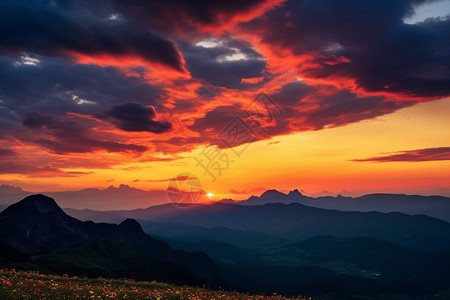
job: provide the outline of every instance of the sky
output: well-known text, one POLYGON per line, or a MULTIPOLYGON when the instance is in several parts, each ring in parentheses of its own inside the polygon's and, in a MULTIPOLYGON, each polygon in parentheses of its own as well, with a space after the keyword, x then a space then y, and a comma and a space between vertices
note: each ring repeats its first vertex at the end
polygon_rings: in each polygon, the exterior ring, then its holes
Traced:
POLYGON ((164 190, 173 183, 192 181, 214 200, 225 198, 244 199, 270 189, 286 191, 297 189, 312 195, 323 191, 352 195, 379 192, 450 195, 450 11, 450 1, 392 0, 314 0, 188 1, 52 0, 30 1, 0 1, 0 184, 19 186, 28 191, 58 191, 126 185, 146 190, 164 190))

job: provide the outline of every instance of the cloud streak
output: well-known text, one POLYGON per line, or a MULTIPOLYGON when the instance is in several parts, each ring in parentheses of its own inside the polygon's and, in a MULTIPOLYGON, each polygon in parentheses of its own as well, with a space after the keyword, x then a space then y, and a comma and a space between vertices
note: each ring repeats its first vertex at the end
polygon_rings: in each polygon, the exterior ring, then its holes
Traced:
POLYGON ((88 14, 75 10, 69 13, 52 4, 45 5, 31 2, 3 1, 0 7, 0 27, 9 29, 0 31, 0 53, 6 55, 16 54, 22 52, 30 52, 45 56, 56 57, 60 56, 69 57, 77 54, 95 57, 105 55, 122 58, 127 57, 133 57, 142 58, 144 62, 163 64, 179 72, 184 71, 182 58, 172 42, 128 20, 116 22, 111 20, 92 17, 88 14))
POLYGON ((351 160, 357 162, 416 162, 435 161, 450 160, 450 147, 437 147, 435 148, 430 148, 411 150, 395 152, 395 153, 389 155, 372 157, 363 159, 357 159, 351 160))
POLYGON ((113 141, 107 141, 93 137, 86 128, 75 122, 67 121, 62 121, 56 120, 48 116, 33 112, 30 112, 23 115, 22 123, 25 127, 43 132, 49 134, 51 138, 42 138, 33 139, 33 143, 44 147, 57 154, 80 153, 85 153, 100 150, 111 152, 132 152, 141 153, 147 150, 147 147, 139 145, 121 143, 113 141))
POLYGON ((169 122, 153 120, 156 118, 156 112, 154 107, 145 107, 136 103, 125 103, 127 104, 118 105, 113 107, 102 114, 98 114, 99 118, 105 119, 112 118, 116 127, 124 131, 137 132, 145 131, 155 133, 164 133, 170 130, 172 126, 169 122))

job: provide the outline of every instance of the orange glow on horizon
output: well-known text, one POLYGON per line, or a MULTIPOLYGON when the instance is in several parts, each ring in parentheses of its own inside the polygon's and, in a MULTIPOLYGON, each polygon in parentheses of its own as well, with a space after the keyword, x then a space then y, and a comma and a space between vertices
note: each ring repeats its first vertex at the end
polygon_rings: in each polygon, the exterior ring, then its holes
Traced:
MULTIPOLYGON (((383 163, 350 161, 354 159, 370 157, 389 152, 431 147, 437 146, 444 136, 449 136, 450 123, 446 113, 450 108, 450 98, 439 101, 419 104, 373 120, 361 122, 337 128, 284 135, 274 138, 270 141, 260 141, 250 145, 240 158, 233 157, 234 161, 228 170, 214 182, 197 167, 193 159, 204 147, 200 147, 191 152, 182 153, 168 160, 153 160, 155 155, 150 155, 148 160, 138 156, 128 156, 129 160, 125 162, 123 154, 98 152, 93 154, 78 154, 81 166, 91 160, 92 167, 88 168, 64 167, 66 157, 72 159, 73 155, 48 157, 48 153, 43 152, 35 147, 28 147, 29 159, 48 160, 47 166, 59 167, 65 172, 75 171, 88 173, 81 176, 69 176, 44 170, 40 174, 26 175, 2 175, 2 182, 19 186, 32 191, 76 190, 90 187, 105 188, 110 185, 126 184, 144 190, 167 190, 167 181, 156 182, 162 178, 172 178, 177 173, 188 172, 198 176, 204 190, 215 190, 214 197, 216 201, 224 198, 245 199, 252 195, 259 195, 266 189, 277 189, 283 191, 298 189, 311 193, 327 190, 338 194, 344 190, 354 194, 361 194, 373 192, 390 192, 423 193, 447 186, 450 175, 450 161, 433 161, 412 163, 396 162, 383 163), (113 164, 104 168, 94 166, 102 161, 113 164), (430 114, 421 114, 427 110, 430 114)), ((203 203, 209 198, 202 198, 203 203)))

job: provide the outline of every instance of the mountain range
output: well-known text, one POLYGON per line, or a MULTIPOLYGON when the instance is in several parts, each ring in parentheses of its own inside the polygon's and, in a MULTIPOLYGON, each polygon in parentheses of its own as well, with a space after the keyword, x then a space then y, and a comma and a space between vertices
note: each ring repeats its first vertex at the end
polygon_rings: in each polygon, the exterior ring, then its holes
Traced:
MULTIPOLYGON (((11 205, 0 213, 0 241, 30 257, 30 261, 25 261, 21 266, 25 268, 35 268, 60 273, 81 273, 85 275, 102 276, 106 274, 114 274, 118 276, 125 273, 120 270, 125 270, 130 274, 138 267, 137 274, 141 274, 140 279, 153 280, 162 280, 182 284, 196 284, 217 287, 222 283, 214 262, 206 254, 199 252, 189 252, 173 249, 167 244, 144 233, 139 223, 132 219, 126 219, 119 224, 95 223, 91 221, 84 222, 67 215, 56 203, 52 198, 42 195, 33 195, 25 198, 19 202, 11 205), (136 266, 129 269, 125 266, 136 266)), ((7 254, 12 251, 7 249, 7 254)))
POLYGON ((258 205, 268 203, 300 203, 306 205, 320 208, 333 209, 348 211, 359 211, 366 212, 370 211, 389 212, 400 212, 412 215, 423 214, 442 219, 446 221, 450 221, 450 198, 441 196, 429 196, 379 193, 369 194, 358 197, 346 197, 339 195, 335 197, 331 196, 318 197, 314 198, 303 195, 297 190, 291 191, 287 194, 274 190, 268 190, 259 197, 253 196, 246 200, 238 203, 245 205, 258 205))
POLYGON ((308 206, 297 202, 291 203, 288 196, 296 199, 303 196, 295 191, 281 195, 276 191, 268 191, 259 198, 252 197, 247 203, 219 203, 175 206, 171 204, 156 205, 145 209, 101 212, 90 210, 62 210, 51 197, 40 195, 31 195, 3 210, 0 214, 0 267, 37 270, 48 274, 66 274, 93 277, 132 278, 138 280, 154 280, 179 284, 228 288, 247 292, 291 295, 302 294, 334 299, 360 298, 431 299, 437 295, 444 299, 450 286, 450 223, 424 215, 413 216, 401 213, 361 212, 332 210, 308 206), (77 213, 88 219, 99 219, 101 223, 73 218, 77 213), (284 199, 285 203, 279 203, 278 198, 284 199))
MULTIPOLYGON (((297 203, 319 208, 366 212, 370 211, 387 212, 400 212, 412 215, 423 214, 450 222, 450 198, 441 196, 429 196, 379 193, 364 195, 359 197, 329 196, 313 197, 307 196, 296 190, 285 193, 274 190, 268 190, 259 196, 252 196, 246 200, 240 201, 235 201, 231 199, 224 199, 216 202, 221 203, 236 203, 242 205, 260 205, 268 203, 282 203, 286 204, 297 203)), ((129 210, 129 203, 122 199, 133 199, 133 206, 142 208, 169 203, 166 191, 161 190, 147 191, 121 184, 117 187, 111 186, 105 189, 90 188, 77 191, 43 192, 44 194, 57 199, 59 205, 65 208, 83 210, 83 212, 69 211, 84 219, 91 217, 95 218, 97 211, 104 211, 106 202, 109 210, 129 210)), ((18 187, 6 185, 0 185, 0 212, 4 207, 34 193, 25 191, 18 187)))
MULTIPOLYGON (((56 199, 61 207, 68 207, 78 209, 83 209, 88 208, 96 210, 104 210, 106 202, 109 209, 125 209, 129 207, 129 203, 123 201, 124 198, 133 199, 134 207, 144 207, 161 204, 169 202, 166 191, 160 190, 146 191, 122 184, 117 187, 111 186, 104 189, 90 188, 74 191, 42 191, 41 193, 56 199)), ((0 204, 7 205, 14 203, 27 196, 34 194, 33 192, 25 191, 19 187, 4 185, 0 185, 0 204)))
POLYGON ((166 204, 137 210, 98 212, 88 215, 71 210, 66 210, 70 214, 81 219, 95 219, 95 221, 117 223, 127 217, 131 217, 142 222, 145 230, 146 225, 145 221, 164 223, 183 224, 178 226, 194 225, 207 228, 220 227, 244 231, 255 231, 269 235, 294 241, 303 240, 318 235, 333 235, 339 237, 346 237, 367 236, 393 242, 398 245, 426 251, 433 251, 450 250, 450 224, 444 221, 424 215, 413 216, 401 213, 361 212, 331 210, 307 206, 299 203, 269 203, 261 205, 246 205, 223 203, 218 203, 209 205, 201 204, 183 207, 166 204))

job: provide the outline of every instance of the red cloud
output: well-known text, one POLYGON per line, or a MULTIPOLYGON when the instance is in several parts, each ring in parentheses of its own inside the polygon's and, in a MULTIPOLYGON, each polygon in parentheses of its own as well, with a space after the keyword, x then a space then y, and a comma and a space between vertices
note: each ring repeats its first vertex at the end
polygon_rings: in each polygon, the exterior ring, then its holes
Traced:
POLYGON ((55 168, 49 165, 45 166, 39 166, 21 163, 9 162, 0 162, 0 174, 22 174, 27 175, 30 177, 74 177, 91 174, 93 172, 70 171, 66 172, 58 168, 55 168))
POLYGON ((136 179, 132 181, 134 182, 161 182, 178 181, 183 181, 194 180, 198 179, 197 177, 193 176, 178 176, 178 177, 162 179, 150 180, 146 180, 136 179))
POLYGON ((196 2, 195 5, 188 1, 171 0, 161 1, 144 1, 113 1, 116 9, 131 18, 140 20, 149 26, 158 28, 158 30, 176 32, 184 36, 188 33, 202 31, 206 31, 219 33, 225 30, 233 27, 236 23, 248 21, 258 16, 262 15, 269 10, 284 2, 286 0, 250 0, 246 1, 236 0, 229 0, 225 2, 221 0, 201 0, 196 2))
POLYGON ((243 78, 241 79, 241 83, 252 84, 257 84, 263 81, 264 79, 264 77, 255 77, 253 78, 243 78))
POLYGON ((234 189, 231 189, 228 191, 232 194, 237 194, 235 195, 244 194, 248 194, 248 192, 244 190, 243 191, 239 191, 234 189))
POLYGON ((143 153, 149 149, 145 146, 133 144, 129 144, 105 140, 94 137, 89 129, 75 122, 69 121, 60 121, 49 116, 33 112, 23 114, 22 123, 25 127, 40 133, 45 133, 49 136, 43 136, 33 140, 34 144, 44 147, 56 154, 81 153, 86 153, 101 150, 111 152, 122 152, 143 153))
MULTIPOLYGON (((29 115, 23 124, 32 130, 19 129, 8 134, 29 145, 37 145, 51 152, 51 156, 67 156, 66 165, 92 166, 96 163, 116 164, 122 155, 142 155, 156 152, 173 153, 189 151, 197 146, 218 143, 220 133, 236 117, 245 118, 241 115, 255 96, 262 92, 271 96, 284 111, 283 116, 265 127, 258 140, 297 131, 316 130, 344 125, 379 116, 422 101, 428 101, 449 94, 447 52, 434 49, 445 49, 444 30, 434 23, 423 24, 425 39, 416 38, 418 29, 416 25, 402 26, 401 18, 408 7, 404 2, 389 2, 383 10, 378 2, 373 3, 374 9, 366 18, 359 20, 362 2, 338 1, 320 5, 317 1, 241 0, 221 1, 199 1, 196 6, 181 0, 153 1, 111 1, 111 6, 120 13, 123 23, 113 23, 97 18, 76 21, 76 15, 53 13, 50 17, 59 16, 56 23, 49 22, 51 31, 47 32, 42 28, 31 28, 29 32, 21 31, 22 26, 13 26, 18 32, 9 32, 9 43, 0 47, 9 54, 31 53, 41 60, 39 67, 25 69, 14 65, 14 57, 8 70, 5 59, 2 65, 6 103, 24 103, 13 109, 26 107, 20 114, 28 113, 27 103, 35 102, 38 109, 33 110, 50 116, 29 115), (137 103, 147 115, 139 120, 134 112, 124 117, 110 110, 108 119, 95 120, 95 113, 116 107, 124 109, 122 103, 137 103), (90 107, 73 103, 63 95, 72 89, 96 102, 90 107), (85 158, 94 151, 111 153, 114 158, 109 161, 85 158), (207 38, 225 47, 199 49, 195 44, 207 38), (55 72, 57 59, 59 64, 74 64, 80 68, 67 69, 67 77, 55 72), (246 59, 218 62, 217 57, 231 56, 236 48, 246 59), (59 32, 58 21, 75 27, 61 35, 51 35, 59 32), (19 85, 23 88, 21 100, 14 90, 8 98, 7 87, 19 85), (115 79, 109 69, 127 76, 127 85, 115 79), (162 119, 154 118, 154 113, 145 109, 151 105, 155 107, 162 119), (76 122, 67 122, 55 111, 61 111, 76 122), (95 73, 82 73, 85 68, 97 69, 95 73), (69 158, 74 152, 85 159, 69 158), (58 109, 47 112, 50 106, 58 109), (354 26, 356 19, 362 26, 354 26)), ((423 150, 419 152, 405 151, 388 156, 363 159, 355 161, 382 161, 442 157, 423 150)), ((29 8, 25 13, 31 20, 39 15, 29 8)), ((18 24, 24 20, 21 13, 13 20, 18 24)), ((0 156, 12 155, 9 151, 0 151, 0 156)), ((140 161, 156 160, 139 156, 140 161)), ((2 12, 14 14, 16 10, 2 12)), ((46 11, 53 8, 41 7, 46 11)))
POLYGON ((362 159, 355 159, 351 161, 364 162, 418 162, 429 161, 450 160, 450 147, 438 147, 436 148, 429 148, 413 150, 404 151, 396 152, 394 154, 383 156, 373 157, 362 159))

